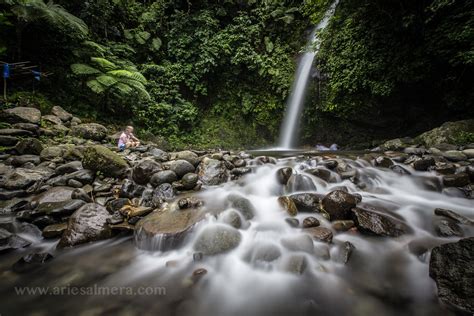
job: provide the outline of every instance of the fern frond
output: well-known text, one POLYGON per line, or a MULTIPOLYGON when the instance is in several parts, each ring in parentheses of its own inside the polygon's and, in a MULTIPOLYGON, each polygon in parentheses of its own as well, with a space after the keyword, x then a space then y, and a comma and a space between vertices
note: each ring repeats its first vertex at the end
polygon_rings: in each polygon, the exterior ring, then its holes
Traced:
POLYGON ((91 57, 91 61, 96 64, 99 68, 106 70, 106 71, 116 69, 117 67, 115 64, 104 58, 98 57, 91 57))
POLYGON ((88 75, 99 74, 102 72, 101 71, 86 64, 72 64, 70 67, 72 71, 75 75, 88 75))
POLYGON ((103 93, 106 90, 104 86, 98 81, 94 79, 92 80, 90 80, 86 83, 89 88, 96 93, 99 94, 103 93))
POLYGON ((126 78, 135 80, 143 84, 146 84, 147 82, 146 78, 139 72, 134 71, 130 71, 121 69, 122 70, 116 70, 108 71, 107 74, 122 78, 126 78))
POLYGON ((119 81, 113 77, 106 75, 101 75, 96 78, 96 79, 99 83, 103 85, 103 86, 110 87, 114 85, 119 81))

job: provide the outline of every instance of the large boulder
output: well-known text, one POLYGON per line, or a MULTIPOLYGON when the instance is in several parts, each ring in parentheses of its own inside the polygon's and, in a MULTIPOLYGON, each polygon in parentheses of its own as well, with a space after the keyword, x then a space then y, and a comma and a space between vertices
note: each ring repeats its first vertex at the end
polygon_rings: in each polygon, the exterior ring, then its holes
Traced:
POLYGON ((201 252, 205 255, 214 255, 226 252, 237 247, 241 240, 241 236, 240 232, 236 229, 232 227, 225 225, 215 225, 207 227, 202 231, 200 233, 194 245, 194 249, 199 252, 201 252))
POLYGON ((418 136, 419 140, 429 147, 434 147, 441 144, 450 143, 455 143, 459 137, 463 133, 474 133, 474 119, 469 120, 465 120, 452 122, 447 122, 440 126, 424 133, 418 136))
POLYGON ((0 129, 0 135, 9 136, 22 137, 33 136, 33 133, 30 131, 21 129, 11 128, 8 128, 4 129, 0 129))
POLYGON ((43 181, 47 180, 52 174, 52 172, 47 170, 39 169, 35 170, 35 169, 18 168, 13 171, 7 175, 3 183, 3 185, 6 189, 13 190, 26 188, 36 182, 43 181))
POLYGON ((173 182, 178 180, 176 173, 171 170, 162 170, 164 171, 159 171, 152 175, 152 176, 150 180, 151 185, 155 187, 160 185, 164 183, 173 183, 173 182))
POLYGON ((127 171, 128 165, 124 159, 120 156, 109 149, 103 146, 99 145, 93 145, 95 146, 90 146, 85 149, 84 154, 82 161, 83 167, 94 171, 98 171, 102 172, 105 176, 118 177, 123 177, 127 171))
POLYGON ((179 159, 179 160, 172 161, 169 165, 169 169, 173 171, 180 178, 186 174, 192 172, 196 171, 195 170, 194 166, 190 163, 188 161, 179 159))
POLYGON ((370 235, 392 237, 398 237, 409 232, 410 230, 408 226, 404 222, 386 214, 382 214, 381 210, 366 205, 354 208, 351 211, 354 222, 357 228, 361 233, 370 235))
POLYGON ((474 237, 462 239, 455 243, 450 243, 434 247, 431 253, 429 272, 430 276, 435 280, 438 290, 438 295, 442 302, 459 312, 463 312, 467 314, 474 314, 474 309, 474 237))
POLYGON ((72 135, 84 138, 85 139, 89 139, 97 141, 100 141, 106 138, 107 134, 107 128, 100 124, 94 123, 83 123, 85 124, 80 124, 76 126, 73 126, 71 131, 72 135))
POLYGON ((161 165, 155 161, 150 159, 146 159, 134 166, 132 173, 132 177, 133 179, 136 183, 144 185, 148 183, 153 175, 159 171, 162 170, 161 165))
POLYGON ((2 116, 5 121, 12 123, 18 123, 16 122, 26 123, 39 124, 41 119, 41 112, 37 109, 29 107, 14 107, 16 108, 7 109, 2 112, 2 116))
POLYGON ((14 136, 0 135, 0 146, 14 146, 18 141, 18 139, 14 136))
POLYGON ((178 159, 186 160, 186 161, 190 162, 193 166, 197 166, 199 164, 200 160, 197 154, 191 151, 187 150, 185 151, 184 151, 173 153, 171 155, 171 159, 177 160, 178 159))
POLYGON ((57 247, 69 247, 88 242, 105 239, 111 237, 111 230, 106 220, 111 217, 106 208, 98 204, 92 203, 84 205, 73 213, 69 219, 67 229, 63 234, 57 247))
POLYGON ((39 205, 46 203, 50 203, 65 202, 70 201, 72 198, 72 193, 74 190, 73 188, 62 186, 56 186, 58 187, 53 187, 46 191, 36 196, 31 200, 39 205))
POLYGON ((229 177, 229 172, 226 167, 224 162, 219 160, 211 159, 207 157, 203 159, 198 168, 198 175, 200 179, 204 185, 218 185, 223 183, 227 181, 229 177))
POLYGON ((300 212, 318 212, 320 208, 320 203, 321 201, 324 197, 324 195, 319 194, 315 193, 300 193, 296 194, 293 194, 288 197, 292 199, 299 213, 300 212))
POLYGON ((331 221, 348 219, 350 210, 355 207, 358 202, 357 197, 344 191, 340 190, 335 190, 326 195, 322 200, 321 203, 323 209, 329 216, 331 221))
POLYGON ((58 106, 53 106, 52 110, 51 108, 51 113, 56 116, 64 122, 70 121, 73 117, 74 116, 70 113, 64 110, 62 107, 58 106))
POLYGON ((40 152, 40 156, 42 160, 52 160, 56 158, 62 158, 62 157, 64 153, 64 148, 59 146, 51 146, 45 148, 40 152))
POLYGON ((202 213, 195 209, 172 211, 165 206, 159 211, 153 212, 141 220, 136 224, 135 235, 135 243, 138 248, 148 250, 168 250, 179 246, 183 240, 196 224, 205 218, 202 213))
POLYGON ((21 139, 16 145, 15 149, 18 153, 22 155, 27 154, 39 155, 42 151, 43 150, 43 146, 41 142, 38 139, 34 138, 24 138, 26 139, 21 139))
POLYGON ((316 191, 316 187, 314 183, 310 177, 302 174, 293 174, 288 180, 287 184, 286 185, 286 191, 289 193, 304 191, 316 191))

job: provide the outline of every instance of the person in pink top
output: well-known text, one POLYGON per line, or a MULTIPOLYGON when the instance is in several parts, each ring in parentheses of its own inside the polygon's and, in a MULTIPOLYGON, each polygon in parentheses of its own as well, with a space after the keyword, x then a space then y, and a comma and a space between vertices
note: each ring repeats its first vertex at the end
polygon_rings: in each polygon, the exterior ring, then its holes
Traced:
POLYGON ((140 140, 133 135, 133 130, 134 130, 132 126, 127 126, 123 133, 122 132, 118 141, 118 147, 120 151, 126 150, 125 149, 125 148, 136 147, 140 145, 140 140))

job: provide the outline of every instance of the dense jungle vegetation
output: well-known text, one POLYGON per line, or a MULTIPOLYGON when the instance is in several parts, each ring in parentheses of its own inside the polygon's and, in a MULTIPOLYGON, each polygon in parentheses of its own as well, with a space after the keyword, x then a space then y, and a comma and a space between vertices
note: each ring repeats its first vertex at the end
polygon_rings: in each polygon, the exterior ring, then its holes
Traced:
MULTIPOLYGON (((175 147, 255 147, 273 143, 277 136, 299 54, 305 46, 310 29, 320 20, 331 1, 323 0, 246 0, 156 0, 56 0, 0 0, 0 60, 9 62, 30 61, 51 76, 43 77, 32 92, 33 78, 12 78, 9 90, 9 102, 36 102, 45 107, 57 104, 81 116, 108 123, 137 125, 140 137, 160 136, 175 147)), ((341 0, 330 24, 321 35, 322 45, 315 66, 321 74, 312 80, 303 122, 302 143, 313 145, 318 142, 363 143, 420 132, 448 120, 473 117, 474 9, 472 0, 341 0)))

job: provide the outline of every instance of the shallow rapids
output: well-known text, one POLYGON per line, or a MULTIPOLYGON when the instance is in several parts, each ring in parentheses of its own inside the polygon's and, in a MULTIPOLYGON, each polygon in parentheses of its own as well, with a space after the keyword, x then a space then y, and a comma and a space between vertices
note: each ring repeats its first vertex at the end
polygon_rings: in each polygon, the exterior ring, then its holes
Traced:
MULTIPOLYGON (((376 168, 364 160, 339 159, 339 165, 346 164, 356 178, 348 176, 344 179, 332 170, 328 182, 305 172, 308 168, 323 167, 323 158, 292 157, 263 164, 257 159, 253 160, 253 173, 217 187, 210 187, 194 195, 205 202, 204 209, 208 211, 206 218, 195 226, 178 249, 166 251, 148 251, 135 248, 134 238, 122 237, 62 251, 55 250, 56 242, 45 242, 39 238, 28 236, 34 243, 33 247, 4 255, 0 267, 2 275, 0 315, 25 314, 46 315, 61 314, 96 315, 390 315, 450 315, 438 302, 435 283, 428 275, 429 248, 458 238, 439 238, 435 231, 435 224, 440 218, 434 215, 434 208, 449 209, 470 218, 474 218, 474 200, 447 195, 442 190, 439 177, 429 172, 418 172, 404 165, 411 175, 401 175, 389 169, 376 168), (294 227, 288 222, 289 215, 278 202, 278 196, 300 192, 313 192, 325 194, 344 185, 350 193, 361 194, 363 203, 382 207, 393 217, 401 220, 409 226, 411 232, 396 238, 368 236, 356 231, 336 232, 322 213, 298 213, 299 227, 294 227), (204 230, 214 227, 228 226, 225 219, 232 210, 226 207, 226 200, 231 193, 246 197, 255 208, 255 216, 250 219, 240 216, 240 241, 234 249, 222 254, 201 257, 195 249, 197 240, 204 230), (115 295, 18 295, 18 287, 109 287, 149 288, 150 295, 123 294, 115 295), (52 252, 56 258, 30 274, 14 274, 8 269, 21 255, 38 250, 52 252), (331 243, 315 241, 302 232, 301 223, 309 216, 317 217, 323 227, 331 229, 334 235, 331 243), (276 181, 278 168, 291 166, 298 181, 284 187, 276 181), (347 241, 354 246, 349 254, 347 241), (151 293, 158 288, 165 291, 151 293)), ((462 226, 465 236, 474 236, 473 227, 462 226)), ((161 241, 155 238, 146 242, 157 244, 161 241)))

